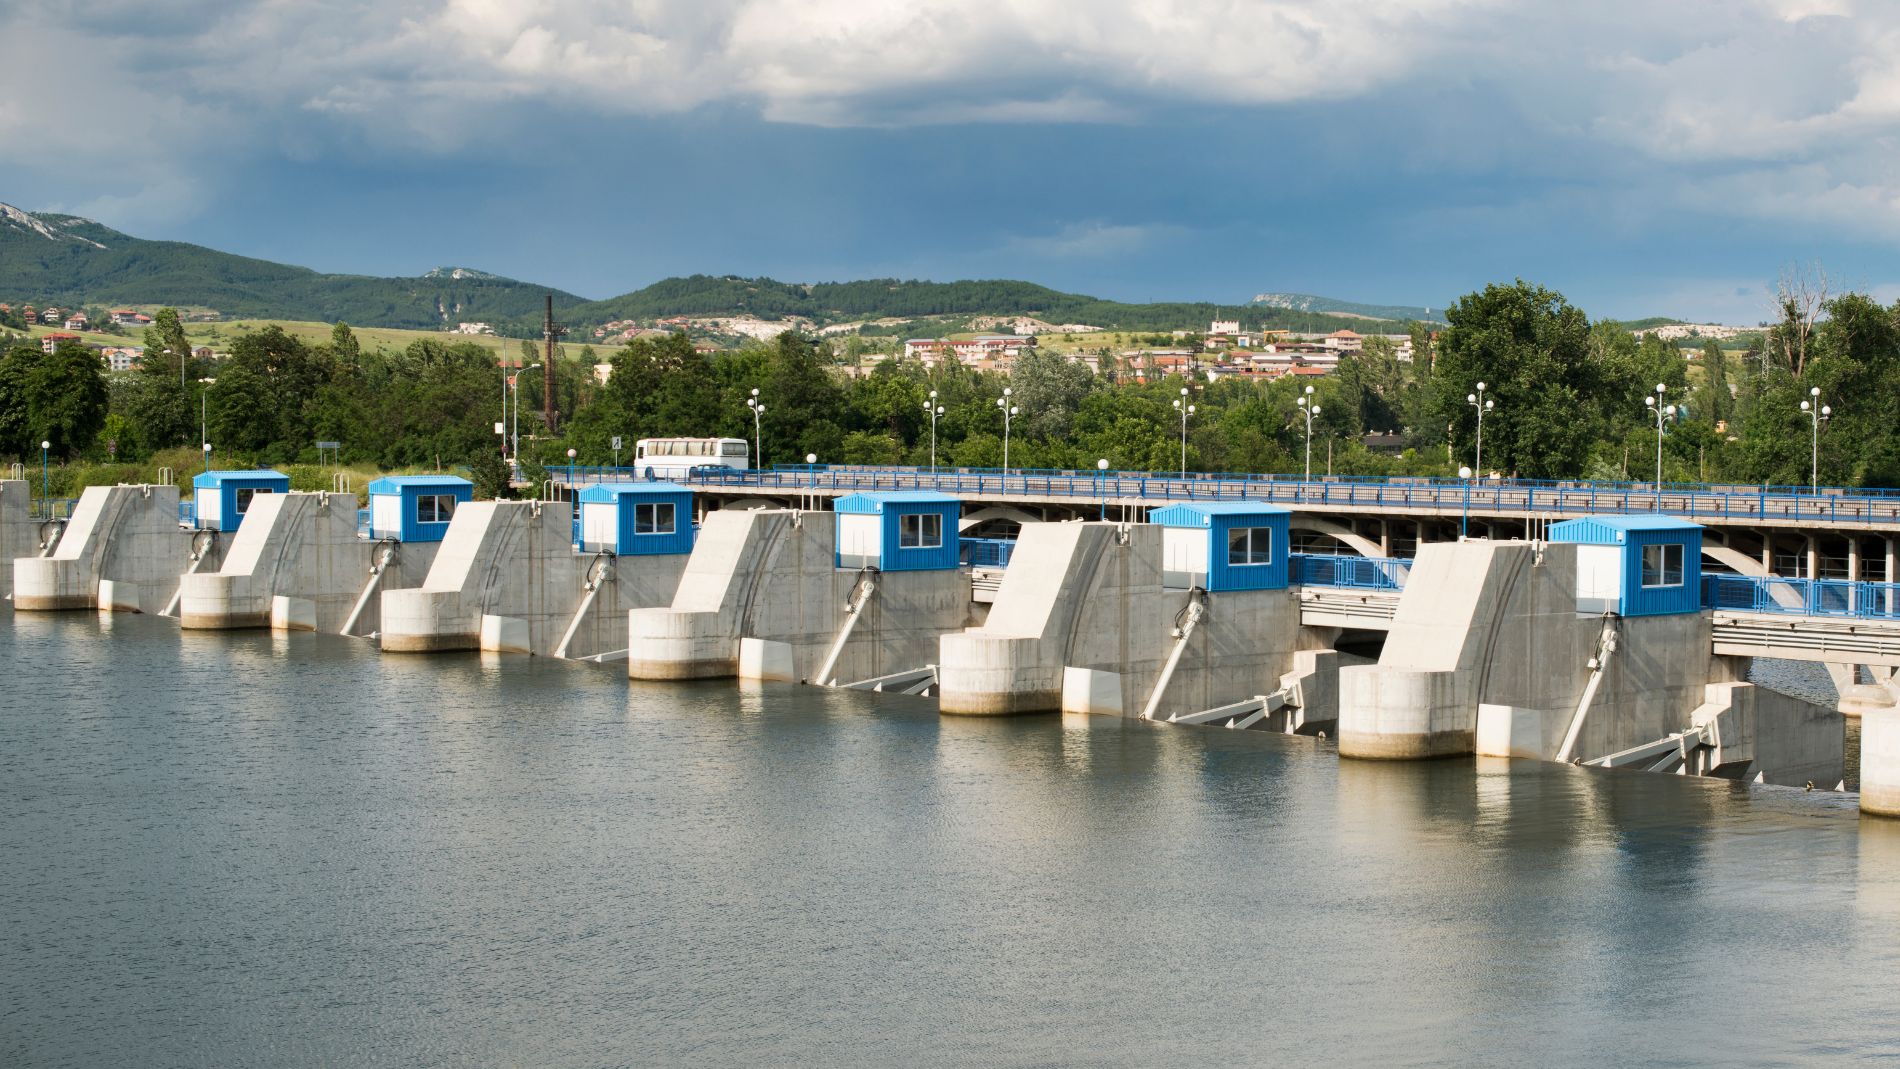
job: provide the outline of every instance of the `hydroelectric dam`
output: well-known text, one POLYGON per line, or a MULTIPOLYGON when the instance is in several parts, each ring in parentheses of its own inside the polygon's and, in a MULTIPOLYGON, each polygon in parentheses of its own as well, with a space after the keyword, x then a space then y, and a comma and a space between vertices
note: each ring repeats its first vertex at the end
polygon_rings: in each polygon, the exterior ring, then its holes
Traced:
POLYGON ((1199 476, 801 466, 762 471, 702 470, 670 483, 625 469, 553 468, 538 500, 475 502, 468 482, 451 476, 391 476, 354 491, 294 492, 276 471, 204 472, 185 501, 173 485, 92 487, 66 509, 35 508, 24 482, 0 484, 0 540, 14 612, 136 612, 176 619, 185 630, 314 630, 375 642, 387 657, 469 650, 594 662, 638 680, 767 680, 908 693, 953 717, 1079 712, 1222 730, 1260 730, 1334 737, 1343 761, 1502 757, 1831 789, 1847 780, 1844 716, 1860 717, 1859 806, 1868 815, 1900 816, 1900 584, 1895 584, 1900 495, 1759 488, 1199 476), (1818 662, 1834 677, 1840 702, 1820 705, 1749 682, 1750 661, 1759 657, 1818 662))

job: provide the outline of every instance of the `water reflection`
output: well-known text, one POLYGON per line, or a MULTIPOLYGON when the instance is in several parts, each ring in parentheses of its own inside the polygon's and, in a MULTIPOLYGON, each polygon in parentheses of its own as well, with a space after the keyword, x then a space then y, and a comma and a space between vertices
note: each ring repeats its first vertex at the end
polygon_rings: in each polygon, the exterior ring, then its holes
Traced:
POLYGON ((618 669, 469 654, 381 658, 367 644, 309 635, 181 635, 169 621, 74 614, 0 620, 0 652, 11 673, 0 700, 0 886, 7 940, 0 986, 9 1060, 21 1064, 243 1064, 464 1064, 1286 1064, 1781 1064, 1897 1054, 1891 999, 1900 982, 1900 828, 1860 819, 1840 796, 1511 761, 1341 762, 1326 741, 1092 717, 939 718, 923 699, 775 685, 629 684, 618 669))

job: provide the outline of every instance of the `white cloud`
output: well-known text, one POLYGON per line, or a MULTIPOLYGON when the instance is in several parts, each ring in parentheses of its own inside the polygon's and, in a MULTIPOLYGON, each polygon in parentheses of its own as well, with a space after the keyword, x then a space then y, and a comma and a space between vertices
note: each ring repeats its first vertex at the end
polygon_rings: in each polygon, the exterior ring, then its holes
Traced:
MULTIPOLYGON (((114 158, 141 162, 98 191, 180 207, 206 157, 271 149, 299 159, 326 151, 326 136, 393 153, 452 153, 493 142, 506 109, 551 106, 605 115, 683 114, 710 104, 752 110, 768 121, 830 126, 1036 123, 1142 123, 1160 110, 1186 107, 1275 108, 1363 98, 1400 113, 1434 105, 1513 113, 1566 153, 1603 161, 1594 178, 1614 183, 1619 165, 1709 168, 1695 201, 1728 200, 1737 214, 1900 235, 1900 176, 1891 147, 1900 130, 1900 6, 1859 0, 1602 0, 1594 4, 1525 4, 1494 0, 610 0, 19 0, 0 20, 4 40, 33 42, 0 67, 0 137, 36 132, 45 167, 104 171, 114 158), (66 76, 71 55, 86 55, 87 78, 66 76)), ((1530 145, 1473 146, 1470 156, 1500 170, 1556 165, 1523 157, 1530 145)))

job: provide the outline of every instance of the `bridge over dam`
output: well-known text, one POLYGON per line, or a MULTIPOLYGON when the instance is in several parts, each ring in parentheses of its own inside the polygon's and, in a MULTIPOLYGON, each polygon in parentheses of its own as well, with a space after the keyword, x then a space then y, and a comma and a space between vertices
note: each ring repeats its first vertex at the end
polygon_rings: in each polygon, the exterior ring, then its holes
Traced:
MULTIPOLYGON (((1464 533, 1494 539, 1535 538, 1553 522, 1590 516, 1665 515, 1693 521, 1707 530, 1703 551, 1717 569, 1753 576, 1890 583, 1900 581, 1900 490, 1704 485, 1349 477, 1314 478, 1221 474, 1167 474, 784 464, 769 470, 704 468, 681 480, 710 504, 822 508, 825 501, 859 492, 932 491, 954 495, 966 504, 961 526, 964 533, 1005 533, 1021 522, 1076 519, 1141 520, 1148 510, 1173 502, 1251 500, 1286 506, 1293 512, 1294 537, 1309 546, 1333 543, 1367 556, 1412 558, 1421 542, 1454 541, 1464 533)), ((642 476, 633 468, 550 467, 547 472, 559 488, 642 476)))

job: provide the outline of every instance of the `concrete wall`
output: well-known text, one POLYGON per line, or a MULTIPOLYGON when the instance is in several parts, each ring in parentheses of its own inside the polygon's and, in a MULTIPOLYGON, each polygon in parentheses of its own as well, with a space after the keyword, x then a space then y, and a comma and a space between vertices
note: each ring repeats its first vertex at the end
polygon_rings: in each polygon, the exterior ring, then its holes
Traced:
MULTIPOLYGON (((181 581, 179 613, 181 626, 192 630, 272 627, 274 610, 279 626, 340 634, 372 579, 372 559, 384 563, 376 587, 383 592, 419 586, 435 556, 436 542, 405 544, 374 542, 358 537, 354 494, 290 493, 257 496, 217 569, 185 575, 181 581)), ((352 633, 368 634, 380 628, 380 596, 371 592, 352 633)))
POLYGON ((28 482, 16 480, 0 480, 0 599, 10 599, 13 591, 13 560, 22 557, 37 556, 39 551, 40 525, 30 519, 30 488, 28 482))
MULTIPOLYGON (((1163 527, 1091 522, 1025 524, 985 624, 942 639, 940 664, 941 710, 949 714, 998 715, 1059 709, 1138 716, 1148 702, 1174 645, 1176 620, 1191 599, 1188 590, 1163 588, 1163 527)), ((1297 595, 1287 589, 1207 593, 1204 617, 1193 630, 1155 715, 1200 711, 1280 689, 1282 676, 1296 669, 1295 653, 1319 647, 1318 636, 1300 628, 1297 595)), ((1306 723, 1317 725, 1331 719, 1331 710, 1313 710, 1306 723)), ((1310 688, 1313 695, 1331 695, 1329 684, 1310 688)))
MULTIPOLYGON (((45 611, 96 608, 109 611, 161 612, 178 590, 179 577, 190 564, 194 533, 180 528, 177 521, 178 487, 167 485, 123 485, 85 489, 51 557, 16 559, 13 563, 16 611, 45 611)), ((214 535, 205 536, 207 566, 215 565, 222 547, 214 535)))
POLYGON ((609 651, 591 647, 602 635, 616 643, 624 634, 625 613, 636 606, 662 603, 671 597, 683 561, 669 557, 630 558, 612 568, 612 577, 589 598, 588 581, 599 555, 574 553, 569 502, 472 502, 458 508, 425 579, 418 588, 390 590, 382 596, 380 644, 386 652, 424 652, 473 648, 551 656, 572 631, 577 643, 567 653, 575 658, 609 651))
MULTIPOLYGON (((765 509, 708 513, 669 607, 633 610, 628 619, 629 676, 639 679, 719 678, 740 675, 740 640, 753 640, 761 658, 746 675, 812 682, 848 619, 845 608, 864 573, 835 567, 836 529, 833 514, 765 509)), ((882 572, 875 576, 876 587, 841 652, 832 678, 847 683, 935 663, 939 637, 968 623, 972 608, 968 576, 958 570, 882 572)))
MULTIPOLYGON (((1504 707, 1514 718, 1507 742, 1488 747, 1514 755, 1555 759, 1591 675, 1605 621, 1576 611, 1576 545, 1475 541, 1429 544, 1417 557, 1378 664, 1341 669, 1339 743, 1342 757, 1405 759, 1476 753, 1479 704, 1504 707)), ((1711 655, 1709 618, 1698 614, 1616 618, 1616 640, 1571 757, 1587 761, 1688 729, 1710 701, 1710 684, 1730 684, 1745 676, 1746 661, 1711 655)), ((1746 710, 1754 762, 1745 770, 1774 782, 1835 784, 1839 778, 1842 732, 1837 712, 1765 691, 1722 698, 1746 710)))
POLYGON ((1861 719, 1860 805, 1863 813, 1888 817, 1900 818, 1900 709, 1889 707, 1865 712, 1861 719))

